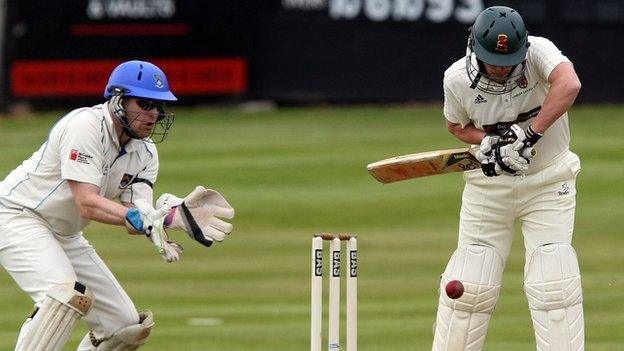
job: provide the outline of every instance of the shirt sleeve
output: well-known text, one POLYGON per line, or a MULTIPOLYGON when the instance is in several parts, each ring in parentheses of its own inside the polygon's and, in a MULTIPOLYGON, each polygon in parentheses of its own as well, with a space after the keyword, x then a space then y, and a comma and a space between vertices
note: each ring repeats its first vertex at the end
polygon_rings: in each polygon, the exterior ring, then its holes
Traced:
POLYGON ((445 80, 444 85, 444 105, 443 112, 446 119, 450 122, 456 124, 461 124, 462 128, 471 123, 470 119, 467 114, 465 109, 461 103, 460 99, 456 96, 445 80))
POLYGON ((104 155, 103 154, 103 132, 104 124, 98 118, 87 113, 79 113, 68 121, 64 126, 57 131, 57 135, 60 155, 61 177, 62 179, 88 183, 100 186, 103 178, 102 169, 104 155))
POLYGON ((145 167, 133 180, 130 186, 123 190, 120 196, 120 200, 125 203, 133 203, 138 199, 143 199, 153 203, 153 185, 156 183, 159 166, 159 160, 156 148, 151 144, 149 144, 148 149, 149 161, 145 167))
POLYGON ((545 38, 539 37, 533 37, 530 39, 531 45, 529 48, 529 60, 535 65, 537 72, 543 80, 547 82, 551 72, 555 67, 561 63, 570 61, 555 45, 553 42, 545 38))

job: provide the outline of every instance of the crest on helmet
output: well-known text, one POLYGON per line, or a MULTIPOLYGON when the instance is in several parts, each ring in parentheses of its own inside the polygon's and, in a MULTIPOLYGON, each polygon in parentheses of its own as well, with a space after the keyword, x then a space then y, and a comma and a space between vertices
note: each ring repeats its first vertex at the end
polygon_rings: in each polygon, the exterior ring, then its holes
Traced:
POLYGON ((495 50, 497 53, 501 53, 505 54, 509 52, 508 41, 508 36, 505 34, 500 33, 498 36, 496 45, 495 50))
POLYGON ((154 75, 155 85, 158 88, 163 88, 164 86, 164 85, 163 81, 162 76, 158 75, 154 75))

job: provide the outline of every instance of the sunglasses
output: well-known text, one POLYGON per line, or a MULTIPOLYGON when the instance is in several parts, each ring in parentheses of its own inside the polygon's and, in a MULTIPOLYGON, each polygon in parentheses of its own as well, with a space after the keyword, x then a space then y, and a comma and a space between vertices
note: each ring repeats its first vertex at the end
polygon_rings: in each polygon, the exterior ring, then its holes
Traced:
POLYGON ((143 110, 146 111, 150 111, 156 108, 159 111, 164 110, 165 105, 165 101, 155 100, 141 99, 137 99, 136 101, 138 106, 143 110))

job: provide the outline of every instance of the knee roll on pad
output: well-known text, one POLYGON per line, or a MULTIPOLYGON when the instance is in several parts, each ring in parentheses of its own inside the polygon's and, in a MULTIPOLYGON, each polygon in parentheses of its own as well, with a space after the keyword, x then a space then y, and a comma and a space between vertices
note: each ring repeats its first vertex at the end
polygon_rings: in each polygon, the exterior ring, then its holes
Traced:
POLYGON ((532 318, 538 350, 584 350, 584 323, 582 303, 583 299, 580 272, 576 254, 571 244, 555 243, 541 246, 534 251, 526 265, 524 289, 527 297, 532 318))
POLYGON ((433 350, 458 351, 480 350, 484 342, 489 321, 496 304, 500 290, 504 265, 502 257, 491 247, 476 245, 469 245, 457 249, 453 254, 441 278, 439 304, 435 328, 433 350), (452 280, 460 280, 464 286, 464 293, 459 299, 450 299, 445 292, 445 285, 452 280))
POLYGON ((495 306, 502 280, 502 274, 504 266, 501 256, 493 249, 487 246, 469 245, 468 246, 459 248, 455 251, 450 259, 444 272, 441 277, 440 292, 440 303, 456 310, 471 312, 476 312, 491 313, 495 306), (446 284, 452 280, 460 280, 464 286, 464 294, 458 299, 451 299, 444 292, 446 284))
POLYGON ((153 313, 149 310, 139 311, 139 324, 132 325, 122 328, 113 334, 111 337, 104 340, 97 340, 90 331, 89 335, 92 343, 96 348, 97 351, 134 351, 147 342, 154 323, 153 313))
POLYGON ((60 351, 71 336, 76 321, 88 313, 94 301, 94 294, 82 284, 78 282, 60 284, 53 287, 48 291, 42 305, 32 318, 28 331, 25 336, 21 339, 16 347, 16 351, 60 351))

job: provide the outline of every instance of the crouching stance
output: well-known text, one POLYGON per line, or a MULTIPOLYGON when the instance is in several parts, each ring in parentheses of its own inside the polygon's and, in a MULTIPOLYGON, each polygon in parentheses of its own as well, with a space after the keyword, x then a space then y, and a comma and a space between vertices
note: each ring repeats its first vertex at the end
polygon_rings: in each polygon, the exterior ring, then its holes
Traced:
POLYGON ((515 223, 521 224, 526 254, 524 286, 534 327, 537 349, 541 351, 579 351, 584 349, 584 329, 581 280, 576 254, 571 246, 576 202, 576 178, 580 168, 580 159, 569 149, 570 137, 567 110, 572 106, 581 86, 571 61, 548 39, 529 35, 519 13, 508 7, 494 5, 479 14, 469 32, 465 56, 453 63, 444 73, 444 113, 447 130, 464 143, 481 146, 476 156, 483 169, 464 172, 465 184, 460 215, 458 248, 452 256, 442 277, 433 348, 438 351, 477 351, 483 348, 489 323, 499 295, 503 269, 511 248, 515 223), (464 283, 464 295, 454 300, 444 294, 446 282, 457 279, 464 283))
MULTIPOLYGON (((166 76, 160 68, 146 61, 127 61, 114 68, 104 92, 105 103, 71 111, 56 123, 39 149, 0 182, 0 262, 22 290, 30 296, 37 306, 36 312, 24 323, 16 344, 17 351, 56 351, 64 348, 78 319, 82 319, 90 330, 78 347, 78 351, 109 350, 135 350, 146 342, 155 321, 150 311, 139 311, 111 271, 83 235, 82 231, 92 221, 123 227, 145 243, 151 243, 159 255, 168 263, 181 260, 182 247, 169 239, 166 228, 185 230, 194 240, 206 246, 223 240, 232 230, 232 225, 218 218, 233 218, 234 210, 219 192, 199 186, 184 199, 168 194, 164 195, 157 208, 153 207, 153 187, 158 175, 159 159, 155 144, 164 140, 173 122, 173 114, 166 111, 166 103, 178 100, 170 90, 166 76)), ((118 236, 114 231, 107 231, 110 240, 130 240, 118 236)))
MULTIPOLYGON (((61 351, 70 338, 78 320, 87 316, 95 303, 93 292, 79 282, 56 285, 47 291, 45 298, 23 325, 16 346, 16 351, 61 351)), ((150 310, 138 311, 138 323, 122 327, 107 337, 98 338, 95 331, 91 330, 84 338, 78 349, 85 351, 132 351, 137 349, 147 341, 154 323, 153 315, 150 310)))

